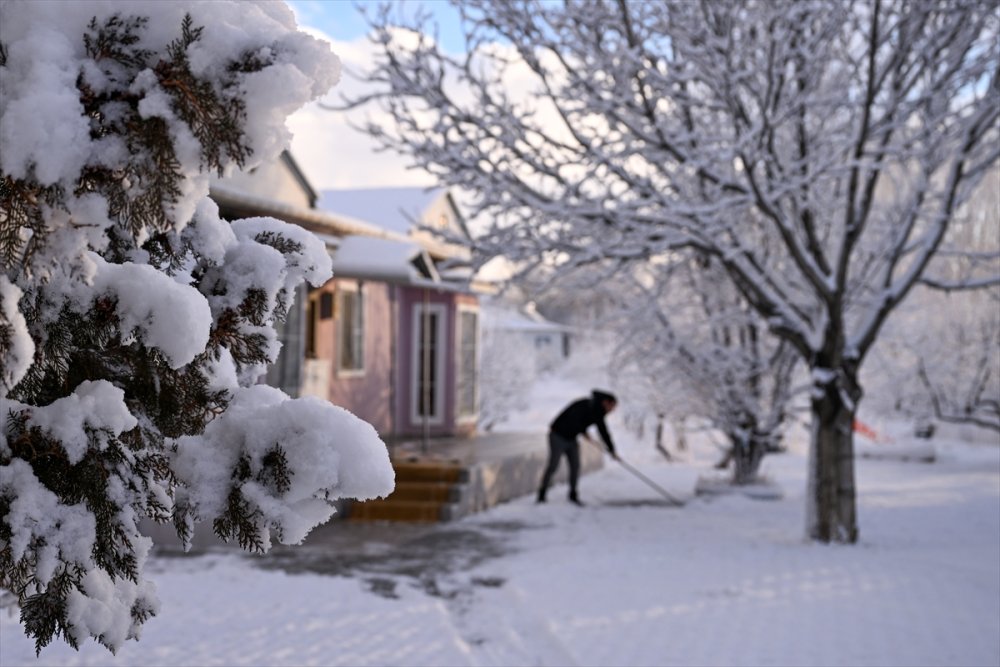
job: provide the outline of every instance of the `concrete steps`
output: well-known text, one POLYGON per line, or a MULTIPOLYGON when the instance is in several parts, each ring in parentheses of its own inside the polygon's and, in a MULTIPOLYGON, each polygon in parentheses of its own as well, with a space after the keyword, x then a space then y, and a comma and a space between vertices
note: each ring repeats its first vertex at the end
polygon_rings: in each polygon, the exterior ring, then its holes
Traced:
POLYGON ((419 502, 454 502, 458 500, 458 489, 454 488, 455 484, 451 482, 408 482, 397 482, 396 487, 391 497, 396 500, 419 502))
POLYGON ((462 481, 464 468, 456 463, 429 461, 414 461, 408 460, 402 461, 394 460, 392 464, 395 471, 397 483, 402 482, 442 482, 453 483, 462 481))
POLYGON ((396 488, 390 496, 384 499, 352 503, 347 518, 352 521, 386 521, 424 523, 446 521, 456 518, 456 507, 462 496, 462 488, 468 479, 468 471, 456 464, 431 461, 407 461, 392 461, 396 474, 396 488))
MULTIPOLYGON (((395 445, 391 459, 396 473, 396 489, 387 499, 363 502, 342 501, 339 516, 348 521, 439 522, 453 521, 515 498, 535 495, 547 458, 544 433, 503 433, 436 442, 430 451, 423 451, 418 443, 409 446, 405 443, 395 445)), ((581 447, 581 474, 591 472, 603 467, 604 455, 598 447, 581 447)), ((552 483, 565 482, 567 466, 563 462, 552 483)))

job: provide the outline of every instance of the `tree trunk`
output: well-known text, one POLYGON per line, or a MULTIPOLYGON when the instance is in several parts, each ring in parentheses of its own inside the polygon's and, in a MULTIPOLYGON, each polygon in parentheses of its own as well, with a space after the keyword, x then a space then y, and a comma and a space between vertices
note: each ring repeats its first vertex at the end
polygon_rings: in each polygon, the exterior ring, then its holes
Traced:
POLYGON ((675 417, 670 421, 674 433, 676 446, 679 451, 686 451, 687 447, 686 436, 685 417, 675 417))
POLYGON ((768 439, 755 433, 749 435, 743 434, 738 441, 733 439, 732 457, 734 461, 733 485, 745 485, 757 481, 759 469, 768 445, 768 439))
POLYGON ((835 374, 828 370, 813 368, 812 427, 809 470, 809 492, 807 518, 807 528, 810 538, 823 542, 855 543, 859 536, 856 516, 853 441, 853 424, 861 392, 852 373, 841 370, 835 374))
POLYGON ((655 448, 669 461, 673 460, 669 452, 663 444, 663 435, 665 416, 662 414, 658 414, 655 435, 655 448))

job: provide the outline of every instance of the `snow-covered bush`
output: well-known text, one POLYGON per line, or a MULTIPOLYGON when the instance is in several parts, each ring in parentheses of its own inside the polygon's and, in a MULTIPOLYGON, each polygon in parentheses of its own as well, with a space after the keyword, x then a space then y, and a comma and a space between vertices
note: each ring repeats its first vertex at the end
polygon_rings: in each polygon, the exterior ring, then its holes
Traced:
POLYGON ((342 410, 313 398, 296 400, 256 382, 279 352, 273 324, 284 317, 299 282, 322 283, 330 277, 330 261, 323 244, 306 231, 268 218, 225 223, 208 197, 209 179, 274 158, 290 138, 283 122, 289 113, 327 91, 339 79, 339 63, 326 44, 296 31, 293 15, 282 3, 165 2, 131 5, 107 2, 23 3, 0 3, 0 394, 0 586, 17 597, 25 630, 39 650, 58 636, 75 647, 91 636, 114 652, 159 610, 154 586, 142 573, 152 541, 138 530, 141 518, 173 522, 188 545, 197 521, 211 521, 218 536, 266 552, 273 539, 292 544, 333 514, 330 498, 385 496, 394 484, 387 453, 372 427, 342 410))

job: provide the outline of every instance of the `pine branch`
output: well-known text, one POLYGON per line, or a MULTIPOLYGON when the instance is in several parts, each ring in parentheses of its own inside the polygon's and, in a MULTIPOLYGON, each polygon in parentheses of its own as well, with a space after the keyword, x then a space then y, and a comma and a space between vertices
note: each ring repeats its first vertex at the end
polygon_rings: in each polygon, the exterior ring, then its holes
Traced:
MULTIPOLYGON (((226 160, 231 160, 241 168, 253 151, 244 140, 242 128, 246 117, 245 102, 238 96, 219 96, 209 81, 196 78, 191 71, 187 53, 188 48, 201 39, 203 27, 194 27, 192 17, 187 13, 182 24, 182 36, 172 42, 167 49, 169 59, 161 61, 155 68, 160 84, 174 98, 173 110, 190 128, 201 145, 203 164, 222 176, 226 160)), ((237 72, 258 71, 271 62, 262 60, 257 61, 244 56, 244 62, 238 65, 231 64, 226 68, 232 74, 237 72)))
MULTIPOLYGON (((35 639, 37 652, 60 636, 72 646, 88 634, 113 652, 153 614, 156 601, 145 598, 139 518, 173 522, 188 547, 200 497, 190 497, 177 461, 180 437, 201 437, 212 420, 224 417, 233 395, 251 380, 249 370, 270 361, 274 320, 286 315, 286 301, 298 278, 277 269, 248 289, 234 278, 228 249, 254 240, 234 237, 212 207, 200 208, 198 170, 222 174, 229 166, 244 166, 252 153, 246 126, 248 102, 263 107, 268 133, 279 130, 280 105, 259 95, 249 96, 247 76, 273 66, 276 56, 305 75, 330 76, 334 60, 317 57, 301 38, 271 23, 247 17, 248 50, 229 49, 229 54, 195 74, 191 60, 208 33, 186 14, 176 39, 155 52, 143 46, 159 5, 150 3, 141 16, 94 17, 83 31, 81 45, 63 64, 76 76, 61 84, 71 103, 62 113, 79 114, 84 132, 77 154, 94 156, 89 164, 58 164, 59 155, 41 157, 49 128, 26 122, 23 153, 34 156, 0 174, 0 267, 13 286, 3 296, 19 295, 14 318, 0 322, 0 364, 14 352, 34 349, 32 360, 16 359, 17 385, 3 388, 3 398, 28 406, 2 415, 3 441, 0 464, 22 474, 15 484, 0 484, 0 585, 19 600, 26 634, 35 639), (132 622, 126 632, 97 633, 83 619, 66 617, 66 601, 93 572, 133 586, 89 593, 132 622), (81 520, 95 528, 88 543, 67 522, 81 520), (220 364, 226 349, 232 354, 238 378, 220 364), (16 503, 23 488, 34 490, 36 503, 16 503), (197 328, 198 337, 180 340, 183 324, 197 328), (33 514, 52 510, 55 522, 36 520, 33 514), (208 335, 206 349, 190 345, 208 335), (186 146, 192 136, 200 144, 193 152, 186 146), (36 169, 56 184, 36 178, 36 169)), ((244 459, 234 472, 229 508, 216 521, 217 530, 260 552, 280 526, 269 526, 264 512, 240 493, 242 483, 260 485, 278 498, 290 488, 292 471, 283 449, 278 444, 258 460, 244 459)), ((3 93, 34 89, 24 70, 9 70, 8 46, 0 42, 3 93)), ((278 250, 289 267, 305 249, 279 234, 263 233, 255 241, 278 250)), ((299 79, 293 94, 304 101, 315 94, 299 79)), ((38 55, 27 40, 18 40, 19 57, 38 55)), ((36 13, 31 3, 15 3, 10 12, 36 13)), ((211 56, 229 45, 215 44, 198 54, 211 56)))
POLYGON ((42 211, 42 204, 59 207, 63 197, 63 189, 57 185, 41 186, 33 178, 23 179, 15 179, 5 173, 0 179, 0 271, 9 272, 18 267, 26 266, 33 254, 43 247, 48 231, 42 211))
POLYGON ((67 597, 71 591, 80 587, 80 572, 71 573, 65 567, 52 578, 52 579, 43 591, 29 596, 21 602, 21 612, 20 619, 28 635, 35 637, 36 655, 56 637, 60 637, 75 649, 79 650, 79 645, 69 630, 67 619, 67 597))

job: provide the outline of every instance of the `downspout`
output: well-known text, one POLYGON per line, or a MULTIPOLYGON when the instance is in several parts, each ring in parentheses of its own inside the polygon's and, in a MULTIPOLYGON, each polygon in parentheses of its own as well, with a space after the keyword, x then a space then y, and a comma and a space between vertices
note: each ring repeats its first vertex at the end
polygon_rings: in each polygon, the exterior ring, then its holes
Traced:
POLYGON ((429 450, 429 431, 430 427, 429 420, 430 392, 429 376, 430 366, 430 333, 429 290, 424 288, 423 293, 422 336, 423 336, 421 353, 423 357, 422 361, 421 378, 423 397, 423 408, 422 412, 423 424, 422 454, 427 454, 429 450))
MULTIPOLYGON (((389 435, 387 439, 390 443, 394 443, 394 436, 398 433, 397 390, 396 384, 400 375, 397 367, 399 362, 397 355, 397 338, 400 334, 397 328, 398 322, 398 315, 396 311, 398 305, 397 286, 389 283, 389 315, 390 319, 389 330, 390 359, 389 364, 389 400, 390 412, 389 435)), ((390 458, 394 458, 394 444, 389 444, 389 450, 390 458)))

